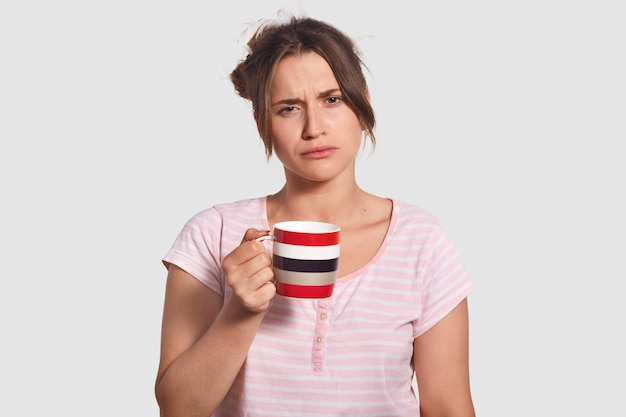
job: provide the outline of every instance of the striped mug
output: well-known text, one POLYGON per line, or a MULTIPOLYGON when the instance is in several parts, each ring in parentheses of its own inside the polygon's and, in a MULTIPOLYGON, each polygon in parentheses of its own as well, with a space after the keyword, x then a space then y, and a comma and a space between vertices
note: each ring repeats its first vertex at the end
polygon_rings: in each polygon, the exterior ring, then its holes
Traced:
POLYGON ((275 282, 278 294, 285 296, 299 298, 326 298, 332 295, 337 275, 340 247, 339 239, 340 227, 334 224, 310 221, 287 221, 276 223, 273 228, 273 232, 268 235, 260 237, 256 240, 273 240, 273 254, 272 258, 275 282))

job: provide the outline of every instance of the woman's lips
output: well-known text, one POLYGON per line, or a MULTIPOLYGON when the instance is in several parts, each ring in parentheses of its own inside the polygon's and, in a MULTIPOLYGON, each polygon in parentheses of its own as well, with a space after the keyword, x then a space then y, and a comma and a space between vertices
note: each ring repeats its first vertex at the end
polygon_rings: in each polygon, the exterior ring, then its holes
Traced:
POLYGON ((318 147, 310 149, 302 153, 302 156, 306 159, 320 159, 325 158, 329 156, 335 152, 337 148, 333 147, 326 146, 324 147, 318 147))

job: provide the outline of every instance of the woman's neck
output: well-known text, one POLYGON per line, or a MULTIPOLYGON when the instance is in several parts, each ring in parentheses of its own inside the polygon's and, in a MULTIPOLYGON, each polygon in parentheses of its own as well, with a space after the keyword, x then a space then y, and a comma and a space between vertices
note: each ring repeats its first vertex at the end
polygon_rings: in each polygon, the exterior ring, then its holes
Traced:
POLYGON ((290 187, 288 183, 277 193, 268 197, 267 206, 267 215, 271 223, 288 220, 307 220, 328 222, 338 224, 347 224, 360 220, 363 212, 367 210, 370 200, 373 196, 367 193, 354 183, 352 185, 331 187, 327 186, 311 187, 290 187))

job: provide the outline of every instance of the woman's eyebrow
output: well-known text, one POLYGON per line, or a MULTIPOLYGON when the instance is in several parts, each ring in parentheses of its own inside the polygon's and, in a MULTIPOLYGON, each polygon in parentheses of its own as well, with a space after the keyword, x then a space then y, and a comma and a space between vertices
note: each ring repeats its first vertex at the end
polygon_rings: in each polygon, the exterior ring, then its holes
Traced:
POLYGON ((335 95, 341 93, 341 90, 338 88, 332 88, 322 92, 317 96, 320 97, 326 97, 331 95, 335 95))
MULTIPOLYGON (((303 102, 303 100, 299 98, 284 98, 286 99, 279 100, 275 102, 271 103, 271 106, 284 105, 288 105, 297 104, 303 102)), ((327 97, 331 95, 335 95, 341 93, 341 90, 338 88, 333 88, 323 91, 318 94, 318 98, 327 97)))
POLYGON ((288 105, 297 104, 301 102, 302 102, 302 100, 297 98, 287 98, 272 103, 271 106, 284 105, 288 105))

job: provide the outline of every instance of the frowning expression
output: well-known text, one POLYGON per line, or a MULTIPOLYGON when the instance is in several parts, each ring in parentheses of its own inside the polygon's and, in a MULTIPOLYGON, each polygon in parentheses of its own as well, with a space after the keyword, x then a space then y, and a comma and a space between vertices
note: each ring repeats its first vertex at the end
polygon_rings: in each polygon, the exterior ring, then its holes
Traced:
POLYGON ((294 175, 308 181, 325 181, 344 176, 354 177, 354 160, 362 140, 362 126, 356 114, 344 99, 336 79, 328 63, 320 56, 312 51, 287 57, 279 63, 271 85, 271 122, 272 142, 274 153, 283 164, 287 177, 294 175))

